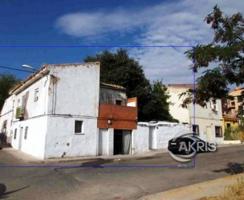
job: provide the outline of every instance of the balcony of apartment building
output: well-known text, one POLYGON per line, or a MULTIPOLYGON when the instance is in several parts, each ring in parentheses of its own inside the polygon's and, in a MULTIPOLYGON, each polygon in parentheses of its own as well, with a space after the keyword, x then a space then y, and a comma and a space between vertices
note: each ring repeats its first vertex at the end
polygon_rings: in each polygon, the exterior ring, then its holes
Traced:
POLYGON ((121 86, 116 85, 112 84, 108 84, 102 83, 100 86, 100 98, 99 107, 98 124, 98 128, 112 128, 122 130, 129 130, 136 129, 137 125, 137 98, 127 98, 126 93, 126 89, 121 86))

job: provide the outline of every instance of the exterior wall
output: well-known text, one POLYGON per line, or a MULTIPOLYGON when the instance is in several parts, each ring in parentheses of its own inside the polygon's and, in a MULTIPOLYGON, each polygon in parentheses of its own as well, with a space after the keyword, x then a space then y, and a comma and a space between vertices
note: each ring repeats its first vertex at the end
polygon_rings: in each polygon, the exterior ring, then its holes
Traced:
POLYGON ((173 138, 190 132, 190 130, 189 126, 180 124, 173 123, 169 123, 165 122, 163 123, 157 123, 154 127, 155 136, 157 137, 156 142, 156 149, 163 149, 168 147, 168 141, 173 138))
POLYGON ((191 120, 191 124, 194 124, 194 123, 199 126, 200 137, 205 140, 211 142, 222 143, 223 139, 223 134, 224 130, 222 130, 222 137, 216 137, 215 128, 217 126, 222 128, 222 109, 221 102, 220 100, 216 100, 216 107, 215 111, 212 110, 213 106, 214 105, 209 102, 207 103, 206 107, 202 107, 198 105, 196 105, 195 110, 196 116, 195 114, 195 119, 194 121, 193 110, 193 106, 189 106, 189 111, 191 120))
POLYGON ((27 119, 47 114, 48 98, 48 93, 50 77, 49 76, 45 76, 40 79, 19 93, 14 95, 14 121, 18 121, 15 116, 16 114, 16 108, 19 107, 23 107, 24 109, 24 119, 27 120, 27 119), (39 91, 37 97, 38 95, 38 100, 35 100, 35 90, 38 89, 39 91))
POLYGON ((99 134, 98 139, 99 137, 98 148, 98 155, 103 155, 108 156, 113 155, 114 143, 114 129, 112 128, 108 128, 110 129, 99 129, 99 134))
MULTIPOLYGON (((187 108, 182 108, 181 105, 183 102, 184 97, 179 98, 180 93, 187 92, 188 88, 182 87, 168 87, 168 91, 170 96, 169 102, 171 103, 169 107, 170 114, 176 119, 178 119, 180 123, 186 123, 190 125, 191 127, 194 123, 195 124, 199 126, 200 137, 205 140, 212 142, 222 143, 223 139, 223 135, 222 137, 216 137, 215 134, 215 126, 221 127, 222 129, 222 107, 221 100, 216 100, 216 103, 210 102, 207 103, 206 107, 200 107, 202 106, 196 104, 195 107, 195 117, 194 115, 193 104, 188 105, 187 108)), ((222 130, 222 134, 223 132, 225 130, 222 130)))
POLYGON ((12 133, 12 146, 17 149, 35 156, 42 159, 44 158, 66 156, 74 156, 97 155, 97 123, 99 99, 100 68, 98 63, 87 63, 83 65, 77 64, 47 65, 42 71, 34 75, 28 79, 18 88, 14 92, 6 102, 1 115, 0 121, 1 125, 6 118, 11 118, 12 124, 6 130, 12 133), (83 120, 84 134, 76 135, 74 132, 75 120, 83 120), (24 118, 20 120, 15 117, 18 106, 24 108, 24 118), (28 129, 27 139, 24 139, 24 132, 26 126, 28 129), (38 88, 38 101, 35 97, 35 92, 38 88), (15 129, 17 129, 17 133, 14 140, 13 138, 15 129))
POLYGON ((5 100, 3 107, 1 111, 0 118, 0 132, 4 132, 8 138, 8 142, 11 142, 11 128, 13 116, 13 96, 10 96, 9 98, 5 100), (4 127, 5 126, 7 127, 4 127))
POLYGON ((138 154, 142 153, 150 151, 149 150, 149 127, 143 123, 138 123, 137 129, 132 131, 132 154, 138 154))
POLYGON ((169 99, 170 104, 169 107, 169 111, 171 115, 181 123, 190 123, 190 116, 189 109, 185 108, 182 108, 181 104, 182 104, 184 97, 180 97, 180 94, 187 91, 187 88, 182 88, 168 87, 168 92, 170 96, 169 99))
POLYGON ((98 139, 97 119, 95 118, 73 117, 57 116, 49 116, 48 119, 46 143, 45 144, 45 158, 63 157, 84 156, 97 156, 97 141, 98 139), (74 129, 75 124, 75 120, 83 120, 83 130, 81 134, 75 134, 74 129))
POLYGON ((28 87, 22 91, 16 94, 11 95, 10 99, 11 99, 13 105, 12 114, 11 118, 12 124, 8 129, 11 134, 8 135, 8 140, 11 144, 13 148, 18 149, 24 152, 32 155, 43 160, 44 156, 44 148, 45 140, 47 125, 46 114, 47 116, 48 94, 49 78, 48 76, 44 76, 28 87), (20 120, 16 118, 16 111, 18 107, 22 107, 24 111, 24 119, 20 120), (39 89, 38 96, 38 101, 34 99, 36 89, 39 89), (27 138, 28 139, 24 139, 24 132, 26 127, 28 127, 27 138), (14 140, 14 136, 15 128, 17 131, 16 137, 14 140), (22 134, 21 131, 21 126, 22 128, 22 134))
POLYGON ((98 134, 97 123, 99 99, 100 69, 99 65, 95 63, 88 63, 83 65, 78 64, 74 65, 60 65, 50 66, 50 75, 52 78, 49 90, 50 99, 48 109, 49 115, 45 151, 45 158, 55 157, 88 156, 92 155, 93 156, 97 155, 97 139, 98 134), (81 134, 75 134, 74 128, 75 126, 75 120, 81 120, 83 123, 82 127, 84 132, 81 134))
POLYGON ((127 97, 125 91, 123 91, 112 89, 106 88, 102 86, 101 85, 100 92, 100 104, 116 104, 116 100, 120 100, 122 104, 120 104, 125 106, 127 101, 127 97))
POLYGON ((87 116, 98 117, 99 94, 100 74, 100 68, 98 64, 91 63, 91 64, 88 63, 83 65, 79 64, 73 65, 72 64, 66 65, 60 65, 50 66, 50 74, 52 77, 52 79, 49 90, 50 96, 51 96, 48 110, 51 114, 87 116))
POLYGON ((13 124, 12 129, 13 134, 12 135, 12 147, 16 149, 18 149, 28 154, 30 154, 40 159, 44 159, 45 146, 45 142, 47 129, 47 116, 41 116, 43 117, 34 118, 16 123, 13 124), (25 128, 28 127, 27 136, 25 140, 25 128), (14 134, 16 128, 17 130, 16 138, 14 138, 15 132, 14 134), (21 128, 22 126, 22 130, 21 132, 21 128))
POLYGON ((165 122, 160 122, 152 124, 150 123, 145 123, 139 122, 138 125, 137 129, 133 131, 133 143, 132 152, 135 154, 141 153, 149 151, 149 149, 154 150, 160 149, 164 149, 168 147, 168 141, 173 138, 177 136, 179 136, 183 134, 189 133, 190 129, 188 125, 184 125, 175 123, 165 122))

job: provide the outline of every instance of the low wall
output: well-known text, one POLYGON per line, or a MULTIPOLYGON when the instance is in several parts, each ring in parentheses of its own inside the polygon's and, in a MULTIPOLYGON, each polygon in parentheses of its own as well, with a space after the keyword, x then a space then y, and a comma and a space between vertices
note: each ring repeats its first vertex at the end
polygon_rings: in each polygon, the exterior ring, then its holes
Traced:
POLYGON ((137 129, 133 131, 133 142, 132 153, 137 154, 149 151, 150 150, 163 149, 168 147, 168 141, 173 138, 180 135, 188 133, 191 131, 189 126, 181 124, 168 122, 147 123, 145 122, 138 122, 137 129))

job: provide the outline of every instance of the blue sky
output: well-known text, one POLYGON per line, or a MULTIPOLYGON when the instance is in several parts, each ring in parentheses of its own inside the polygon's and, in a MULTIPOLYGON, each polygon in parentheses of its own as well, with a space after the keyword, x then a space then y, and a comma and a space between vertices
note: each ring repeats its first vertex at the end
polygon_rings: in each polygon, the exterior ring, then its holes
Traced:
MULTIPOLYGON (((178 1, 150 0, 54 0, 20 0, 0 0, 0 46, 0 65, 19 68, 23 64, 29 64, 36 68, 46 63, 60 63, 83 62, 84 57, 88 55, 93 55, 105 48, 40 48, 36 47, 30 48, 3 48, 4 45, 173 45, 194 45, 200 43, 206 43, 211 41, 211 32, 209 28, 203 21, 204 17, 209 13, 214 5, 217 4, 228 14, 244 10, 244 5, 243 1, 237 0, 223 0, 219 1, 209 0, 182 0, 178 1)), ((166 83, 186 82, 190 82, 192 78, 189 68, 191 62, 185 58, 184 52, 188 48, 129 48, 128 51, 131 56, 137 59, 144 69, 147 77, 153 80, 157 79, 162 80, 166 83)), ((20 72, 10 71, 0 69, 0 73, 14 72, 18 77, 23 78, 29 74, 20 72)), ((117 48, 106 48, 113 51, 117 48)))

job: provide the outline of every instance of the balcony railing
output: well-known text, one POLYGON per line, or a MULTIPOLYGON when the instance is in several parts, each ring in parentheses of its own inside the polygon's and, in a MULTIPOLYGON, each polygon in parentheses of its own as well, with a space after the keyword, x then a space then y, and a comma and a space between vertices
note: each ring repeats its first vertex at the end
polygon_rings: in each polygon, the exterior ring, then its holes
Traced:
POLYGON ((127 130, 136 129, 137 125, 137 107, 122 106, 118 105, 108 104, 100 104, 99 108, 98 127, 99 128, 107 128, 122 129, 127 130))

